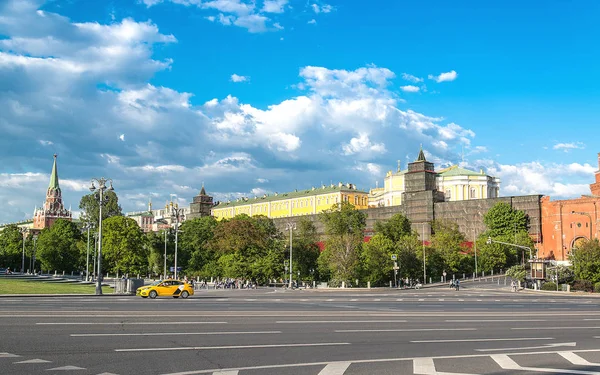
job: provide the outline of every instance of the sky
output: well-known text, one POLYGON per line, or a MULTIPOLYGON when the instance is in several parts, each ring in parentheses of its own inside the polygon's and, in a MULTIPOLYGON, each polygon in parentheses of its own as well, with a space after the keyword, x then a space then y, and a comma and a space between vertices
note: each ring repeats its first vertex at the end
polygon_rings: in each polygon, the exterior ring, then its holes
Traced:
POLYGON ((0 224, 29 218, 45 199, 54 153, 58 154, 58 169, 65 206, 79 215, 79 202, 93 178, 111 178, 124 212, 145 210, 150 199, 158 209, 171 197, 186 206, 203 186, 218 201, 308 188, 339 182, 352 183, 365 192, 383 182, 386 172, 415 160, 421 144, 428 159, 439 169, 455 164, 501 178, 501 196, 543 194, 557 200, 589 194, 600 150, 600 94, 599 1, 486 1, 230 0, 0 0, 0 212, 0 224))

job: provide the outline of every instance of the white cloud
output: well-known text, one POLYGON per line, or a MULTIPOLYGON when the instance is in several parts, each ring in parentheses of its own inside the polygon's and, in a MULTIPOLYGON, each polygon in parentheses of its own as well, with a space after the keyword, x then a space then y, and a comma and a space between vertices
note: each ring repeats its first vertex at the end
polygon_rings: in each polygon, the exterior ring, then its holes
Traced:
POLYGON ((267 179, 263 178, 259 178, 255 180, 257 181, 257 183, 267 183, 270 181, 267 179))
POLYGON ((232 82, 236 82, 236 83, 249 81, 249 78, 251 77, 238 75, 236 74, 232 74, 230 78, 232 82))
POLYGON ((421 89, 417 86, 409 85, 405 85, 407 86, 402 86, 400 87, 402 91, 407 92, 413 93, 421 91, 419 90, 421 89))
POLYGON ((381 153, 385 153, 386 151, 385 145, 382 143, 372 143, 369 138, 368 134, 364 133, 360 133, 358 137, 353 137, 349 143, 343 145, 342 148, 344 155, 350 155, 359 153, 364 152, 381 153))
POLYGON ((314 19, 309 20, 307 23, 310 24, 315 24, 318 22, 314 19))
POLYGON ((417 77, 413 75, 406 73, 402 73, 402 79, 415 83, 423 82, 424 80, 423 78, 417 77))
POLYGON ((453 70, 449 72, 440 73, 439 75, 435 76, 430 74, 428 77, 431 80, 433 80, 439 83, 442 82, 447 82, 454 81, 457 77, 458 75, 456 71, 453 70))
POLYGON ((125 141, 125 134, 120 134, 118 138, 122 141, 125 141))
POLYGON ((39 140, 39 143, 44 146, 54 145, 52 141, 44 140, 39 140))
POLYGON ((327 4, 320 5, 316 3, 312 3, 311 6, 312 9, 314 13, 318 14, 321 13, 329 13, 333 11, 334 9, 331 5, 327 4))
POLYGON ((262 11, 268 13, 283 13, 285 9, 284 8, 286 4, 287 6, 288 0, 265 0, 263 6, 262 11))
POLYGON ((368 173, 373 176, 380 177, 382 176, 382 169, 380 165, 373 163, 365 163, 357 162, 353 168, 353 169, 360 172, 368 173))
POLYGON ((570 150, 577 149, 584 149, 585 145, 581 142, 575 142, 577 143, 570 142, 572 143, 558 143, 553 146, 554 151, 555 150, 562 150, 565 152, 569 152, 570 150))

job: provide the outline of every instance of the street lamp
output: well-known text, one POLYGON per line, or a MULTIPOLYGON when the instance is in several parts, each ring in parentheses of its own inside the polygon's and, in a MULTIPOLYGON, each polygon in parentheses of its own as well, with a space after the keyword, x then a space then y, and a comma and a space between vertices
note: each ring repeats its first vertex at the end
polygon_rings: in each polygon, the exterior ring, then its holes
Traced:
POLYGON ((24 274, 25 258, 25 241, 27 236, 28 230, 27 228, 23 227, 22 227, 19 229, 23 237, 22 257, 22 262, 21 273, 24 274))
POLYGON ((423 285, 427 284, 426 283, 426 264, 425 245, 425 225, 426 223, 424 221, 423 226, 422 235, 422 239, 423 259, 423 276, 424 274, 423 285))
POLYGON ((36 233, 34 236, 33 234, 34 247, 32 259, 32 268, 34 275, 35 273, 36 253, 37 247, 37 240, 38 236, 36 233))
POLYGON ((475 229, 473 230, 474 246, 475 266, 475 274, 477 277, 478 272, 477 255, 477 239, 475 233, 475 229))
POLYGON ((292 240, 293 232, 296 228, 296 223, 292 222, 286 224, 286 230, 290 230, 290 255, 289 266, 290 264, 289 271, 290 278, 289 281, 289 288, 293 288, 293 284, 292 280, 293 278, 292 267, 292 240))
POLYGON ((164 267, 163 276, 163 280, 166 279, 167 271, 167 264, 166 266, 167 260, 167 235, 168 233, 166 227, 164 231, 165 232, 164 251, 164 267))
POLYGON ((90 230, 93 226, 92 223, 88 222, 84 225, 83 229, 88 231, 87 232, 87 247, 86 266, 86 282, 89 281, 89 267, 90 247, 90 230))
POLYGON ((496 243, 505 245, 512 246, 525 250, 529 250, 529 258, 530 260, 533 259, 532 254, 532 250, 530 247, 509 243, 494 240, 490 237, 489 236, 486 242, 488 244, 496 243))
MULTIPOLYGON (((178 268, 177 270, 178 250, 178 229, 180 218, 184 216, 184 208, 179 208, 177 203, 173 204, 172 200, 170 204, 171 210, 171 215, 175 220, 175 248, 174 271, 174 279, 177 280, 177 276, 178 268)), ((165 260, 166 258, 166 240, 165 242, 165 260)), ((166 266, 165 269, 166 271, 166 266)))
POLYGON ((590 224, 589 228, 590 234, 590 241, 591 241, 593 237, 592 232, 592 219, 590 214, 585 212, 580 212, 572 211, 571 213, 573 214, 584 215, 588 217, 590 224))
POLYGON ((102 260, 102 207, 104 203, 104 190, 113 191, 114 189, 112 183, 112 179, 108 179, 101 177, 100 179, 94 178, 91 179, 91 184, 89 189, 93 194, 97 189, 99 192, 99 220, 98 243, 98 275, 96 283, 96 295, 102 295, 102 290, 101 286, 102 278, 102 266, 101 268, 102 260), (94 181, 98 183, 98 188, 94 185, 94 181), (106 184, 108 181, 110 185, 107 188, 106 184))

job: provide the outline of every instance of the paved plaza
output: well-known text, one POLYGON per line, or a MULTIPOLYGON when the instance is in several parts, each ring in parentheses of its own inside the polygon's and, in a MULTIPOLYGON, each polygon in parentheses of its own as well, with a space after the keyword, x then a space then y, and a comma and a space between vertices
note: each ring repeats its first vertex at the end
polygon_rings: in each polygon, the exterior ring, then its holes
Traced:
POLYGON ((390 374, 600 374, 600 298, 588 295, 519 292, 511 293, 506 287, 489 284, 472 284, 457 292, 446 288, 411 290, 374 289, 370 290, 296 290, 274 289, 242 290, 203 290, 186 300, 168 298, 152 300, 131 296, 21 297, 0 297, 0 366, 2 374, 197 374, 242 375, 275 374, 325 375, 390 374))

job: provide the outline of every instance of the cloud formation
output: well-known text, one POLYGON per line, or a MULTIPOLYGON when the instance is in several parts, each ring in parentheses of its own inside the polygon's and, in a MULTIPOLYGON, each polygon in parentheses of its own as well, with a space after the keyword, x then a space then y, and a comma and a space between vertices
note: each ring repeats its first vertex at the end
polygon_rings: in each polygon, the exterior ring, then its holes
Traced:
POLYGON ((437 83, 454 81, 458 76, 457 72, 453 70, 449 72, 440 73, 439 75, 428 75, 428 78, 437 82, 437 83))
POLYGON ((552 148, 555 150, 562 150, 565 152, 569 152, 570 150, 577 149, 584 149, 585 145, 581 142, 572 142, 570 143, 559 143, 555 144, 552 148))

